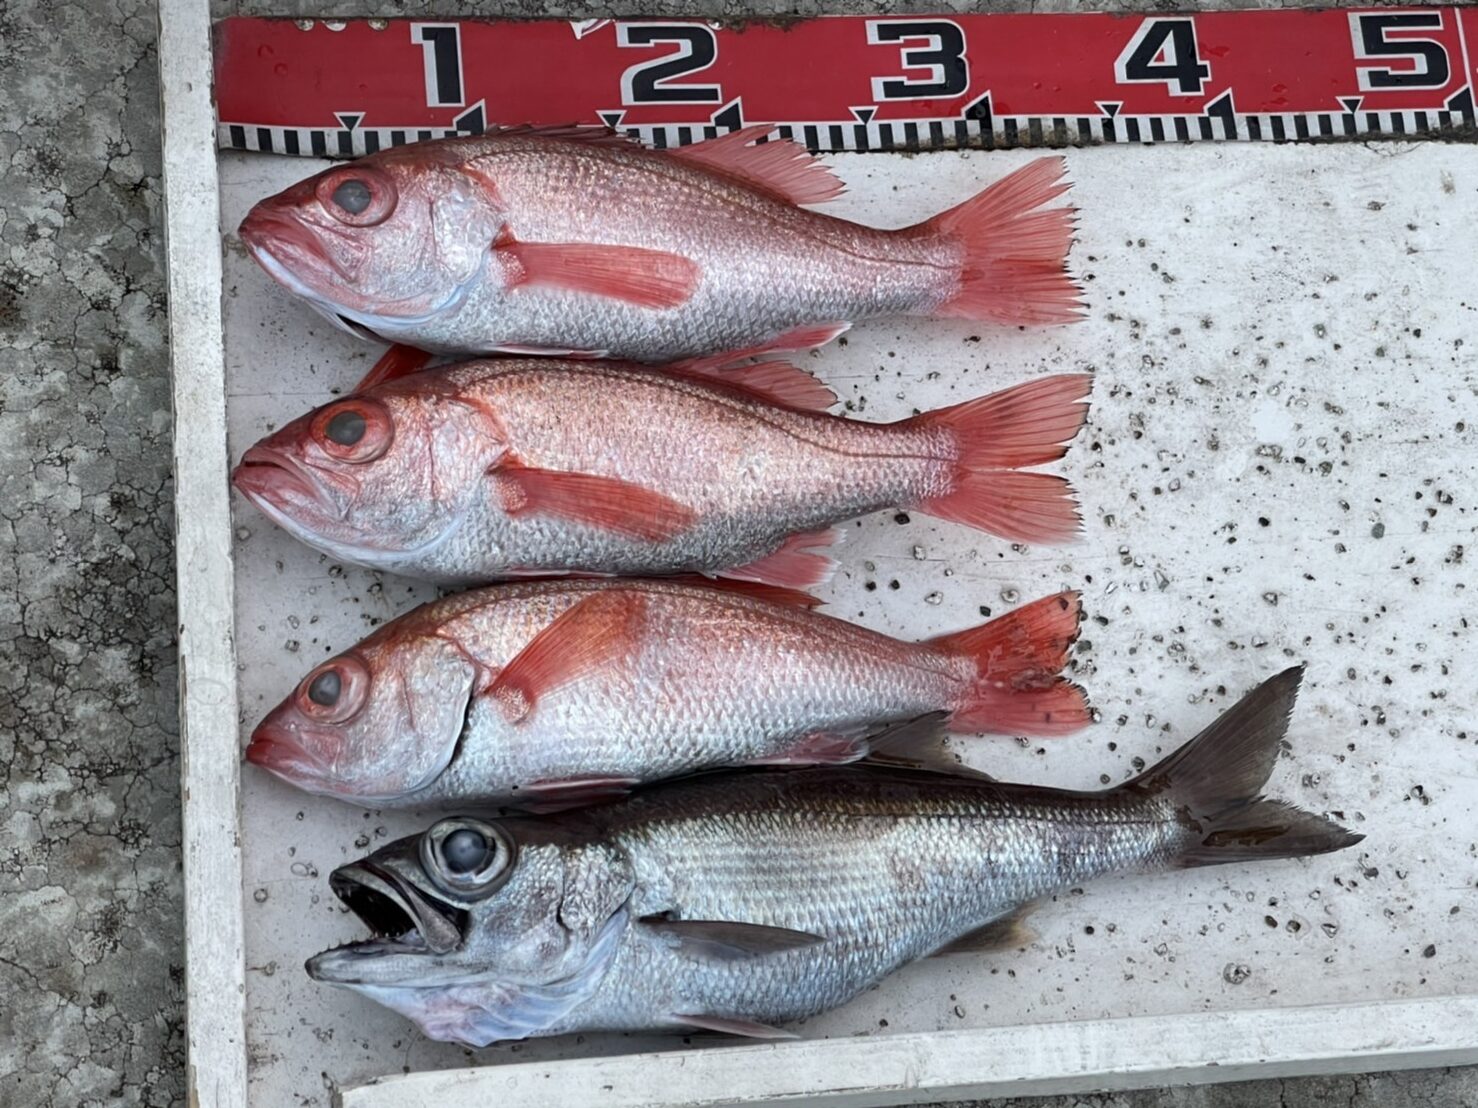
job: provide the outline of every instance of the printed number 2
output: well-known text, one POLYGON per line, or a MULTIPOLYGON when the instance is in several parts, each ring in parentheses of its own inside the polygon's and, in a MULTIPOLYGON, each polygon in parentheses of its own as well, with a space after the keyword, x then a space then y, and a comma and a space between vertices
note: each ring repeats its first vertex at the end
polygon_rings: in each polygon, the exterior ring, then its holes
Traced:
POLYGON ((1445 88, 1451 78, 1447 50, 1439 41, 1424 37, 1387 38, 1387 31, 1441 30, 1443 18, 1440 12, 1418 12, 1414 13, 1371 13, 1351 14, 1351 32, 1356 59, 1404 59, 1409 65, 1398 70, 1387 66, 1362 66, 1357 69, 1358 87, 1363 91, 1395 89, 1445 88))
POLYGON ((677 44, 678 51, 628 67, 622 75, 622 102, 626 105, 655 104, 715 104, 721 102, 722 92, 718 84, 670 84, 678 77, 708 69, 717 59, 717 42, 712 28, 698 24, 675 24, 617 23, 617 46, 622 47, 647 47, 659 43, 677 44))
POLYGON ((1211 75, 1210 65, 1199 58, 1194 21, 1188 18, 1151 18, 1144 21, 1116 61, 1115 71, 1117 83, 1164 83, 1171 95, 1191 96, 1200 94, 1211 75))
POLYGON ((957 23, 943 20, 916 20, 904 21, 870 20, 867 25, 867 42, 872 45, 903 43, 901 59, 904 69, 928 69, 929 76, 922 80, 876 77, 872 79, 872 96, 875 101, 910 99, 950 98, 965 94, 970 84, 964 32, 957 23))

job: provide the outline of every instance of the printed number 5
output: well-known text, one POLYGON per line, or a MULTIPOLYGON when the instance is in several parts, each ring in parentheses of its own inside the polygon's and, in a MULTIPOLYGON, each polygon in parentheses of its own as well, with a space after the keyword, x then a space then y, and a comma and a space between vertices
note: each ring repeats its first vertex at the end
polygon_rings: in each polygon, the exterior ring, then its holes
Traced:
POLYGON ((964 32, 958 24, 944 20, 916 20, 900 21, 872 20, 867 23, 867 42, 872 45, 902 43, 901 62, 905 69, 928 70, 928 77, 921 80, 876 77, 872 79, 872 96, 875 101, 914 99, 950 98, 963 95, 969 87, 969 75, 964 32))
POLYGON ((1170 95, 1189 96, 1200 95, 1211 74, 1210 65, 1199 58, 1194 21, 1188 18, 1150 18, 1144 20, 1116 62, 1115 71, 1117 83, 1164 83, 1170 95))
POLYGON ((1355 59, 1401 59, 1409 64, 1400 69, 1383 66, 1362 66, 1357 69, 1358 87, 1363 91, 1391 89, 1445 88, 1451 78, 1447 49, 1437 40, 1419 36, 1387 38, 1387 31, 1441 30, 1444 20, 1440 12, 1415 12, 1411 13, 1374 13, 1350 14, 1355 59))

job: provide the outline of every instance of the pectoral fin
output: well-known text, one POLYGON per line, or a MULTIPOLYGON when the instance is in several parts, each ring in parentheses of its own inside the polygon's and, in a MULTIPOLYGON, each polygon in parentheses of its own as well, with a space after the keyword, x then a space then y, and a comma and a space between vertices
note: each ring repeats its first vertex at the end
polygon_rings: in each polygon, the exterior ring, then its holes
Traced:
POLYGON ((504 266, 509 288, 532 287, 557 288, 620 300, 645 308, 670 309, 689 301, 701 280, 701 267, 694 260, 669 252, 636 247, 578 243, 534 243, 505 239, 493 247, 504 266))
POLYGON ((540 513, 553 515, 654 542, 668 540, 687 529, 696 517, 692 509, 665 495, 619 478, 583 473, 539 469, 506 462, 491 472, 495 492, 504 510, 511 516, 540 513))
POLYGON ((545 627, 503 668, 484 693, 499 702, 510 721, 520 722, 534 710, 540 699, 553 691, 638 652, 645 613, 645 600, 638 592, 612 591, 595 594, 577 603, 545 627))
POLYGON ((672 940, 683 954, 722 961, 738 961, 814 945, 825 941, 823 936, 786 928, 732 921, 668 919, 660 916, 645 918, 639 921, 642 925, 672 940))

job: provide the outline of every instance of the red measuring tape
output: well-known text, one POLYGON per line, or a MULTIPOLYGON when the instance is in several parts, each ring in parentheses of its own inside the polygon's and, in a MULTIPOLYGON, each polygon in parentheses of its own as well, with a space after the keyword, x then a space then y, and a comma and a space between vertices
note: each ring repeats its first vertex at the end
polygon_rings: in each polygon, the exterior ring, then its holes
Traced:
POLYGON ((1025 14, 891 17, 844 16, 731 25, 692 20, 480 21, 226 19, 216 26, 216 88, 221 147, 331 157, 356 156, 403 143, 470 133, 505 124, 605 124, 660 148, 701 141, 744 125, 764 123, 816 150, 901 150, 1207 140, 1291 140, 1430 135, 1473 130, 1475 73, 1468 42, 1478 46, 1478 8, 1230 11, 1167 16, 1025 14))

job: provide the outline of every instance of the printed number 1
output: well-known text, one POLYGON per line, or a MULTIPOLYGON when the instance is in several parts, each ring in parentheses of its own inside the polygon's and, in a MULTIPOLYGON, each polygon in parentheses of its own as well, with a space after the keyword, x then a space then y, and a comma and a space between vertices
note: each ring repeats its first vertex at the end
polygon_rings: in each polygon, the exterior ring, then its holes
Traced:
POLYGON ((412 23, 410 27, 411 42, 422 46, 425 76, 426 102, 428 107, 459 106, 464 105, 460 43, 460 29, 457 24, 439 23, 412 23))
POLYGON ((1151 18, 1144 20, 1117 60, 1115 70, 1117 83, 1164 83, 1171 95, 1189 96, 1201 94, 1211 75, 1210 65, 1201 59, 1198 53, 1194 20, 1187 18, 1151 18))

